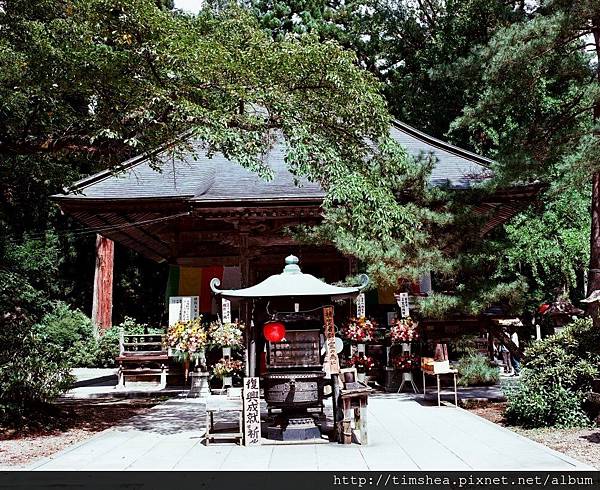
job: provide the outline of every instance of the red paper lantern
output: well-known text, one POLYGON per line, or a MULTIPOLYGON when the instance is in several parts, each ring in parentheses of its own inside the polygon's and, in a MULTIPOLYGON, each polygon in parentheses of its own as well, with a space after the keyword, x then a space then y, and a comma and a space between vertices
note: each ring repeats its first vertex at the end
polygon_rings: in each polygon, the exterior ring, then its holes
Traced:
POLYGON ((284 323, 274 321, 265 323, 263 330, 264 337, 271 342, 279 342, 284 339, 286 331, 284 323))

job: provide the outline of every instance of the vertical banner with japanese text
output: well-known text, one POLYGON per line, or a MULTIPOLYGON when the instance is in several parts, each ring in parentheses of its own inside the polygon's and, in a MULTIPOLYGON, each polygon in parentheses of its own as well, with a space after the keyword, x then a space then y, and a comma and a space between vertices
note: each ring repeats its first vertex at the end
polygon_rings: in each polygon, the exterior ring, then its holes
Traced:
POLYGON ((245 377, 243 380, 243 387, 242 391, 243 405, 244 441, 244 446, 255 446, 261 444, 260 406, 260 389, 258 377, 245 377))
POLYGON ((231 303, 228 299, 224 298, 222 298, 222 322, 225 323, 231 323, 231 303))
POLYGON ((365 293, 361 293, 357 296, 356 301, 356 314, 357 318, 363 318, 366 316, 365 297, 365 293))
POLYGON ((396 295, 395 295, 397 302, 398 305, 400 309, 400 313, 402 318, 410 316, 409 315, 409 296, 407 292, 403 292, 396 295))
POLYGON ((330 374, 339 374, 340 370, 338 355, 336 350, 334 316, 334 310, 332 306, 327 306, 323 308, 324 326, 327 350, 327 359, 329 366, 329 370, 330 374))

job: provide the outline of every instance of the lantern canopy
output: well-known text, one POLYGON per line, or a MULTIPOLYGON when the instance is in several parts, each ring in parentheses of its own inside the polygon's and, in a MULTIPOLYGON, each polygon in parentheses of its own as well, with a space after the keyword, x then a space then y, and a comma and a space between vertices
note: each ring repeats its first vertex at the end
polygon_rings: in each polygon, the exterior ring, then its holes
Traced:
POLYGON ((368 283, 367 275, 361 275, 361 285, 357 287, 341 287, 328 284, 309 274, 302 273, 298 264, 299 260, 296 256, 290 255, 285 260, 286 264, 282 273, 273 275, 256 285, 246 288, 234 290, 219 290, 220 280, 216 278, 212 279, 210 286, 214 293, 224 297, 241 298, 277 297, 292 296, 312 296, 347 297, 356 296, 368 283))

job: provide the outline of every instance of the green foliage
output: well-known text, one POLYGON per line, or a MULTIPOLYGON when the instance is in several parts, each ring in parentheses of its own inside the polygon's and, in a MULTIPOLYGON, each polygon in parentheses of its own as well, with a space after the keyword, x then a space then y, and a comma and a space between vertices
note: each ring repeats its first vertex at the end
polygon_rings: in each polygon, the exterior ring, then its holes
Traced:
POLYGON ((69 359, 73 366, 78 367, 112 367, 116 366, 115 360, 119 353, 119 337, 121 328, 127 334, 164 333, 164 329, 158 328, 151 328, 144 324, 140 324, 133 318, 126 317, 123 322, 108 329, 98 338, 90 336, 75 343, 69 351, 69 359))
POLYGON ((499 375, 498 368, 490 364, 490 362, 486 357, 479 354, 475 354, 471 353, 464 356, 459 360, 457 367, 459 374, 458 384, 462 386, 470 386, 493 385, 499 381, 499 375))
POLYGON ((356 52, 359 64, 377 76, 384 84, 384 92, 391 111, 394 116, 435 136, 443 136, 452 120, 460 115, 466 102, 478 93, 480 75, 476 69, 460 67, 458 61, 478 45, 484 45, 497 28, 524 18, 522 1, 499 2, 495 0, 459 0, 424 2, 409 2, 402 0, 296 0, 292 1, 270 0, 252 0, 251 5, 262 27, 277 40, 288 34, 299 36, 307 32, 315 34, 322 40, 334 40, 343 46, 356 52))
POLYGON ((27 315, 17 307, 10 310, 5 310, 0 323, 0 392, 0 425, 18 427, 36 420, 51 401, 65 391, 73 381, 69 373, 69 366, 66 354, 62 349, 46 342, 45 338, 36 333, 27 315))
POLYGON ((461 356, 471 356, 476 354, 477 352, 476 336, 472 335, 463 335, 456 338, 449 342, 452 352, 461 356))
POLYGON ((548 2, 534 7, 528 20, 498 30, 488 45, 476 52, 470 62, 482 68, 484 86, 475 102, 465 108, 464 115, 456 120, 453 128, 458 131, 466 130, 470 134, 472 143, 483 151, 489 151, 498 160, 497 172, 505 181, 518 182, 536 179, 546 182, 559 182, 563 178, 572 179, 576 174, 585 175, 597 167, 597 154, 598 138, 593 136, 592 110, 600 94, 595 74, 595 66, 585 48, 592 30, 590 18, 597 8, 592 2, 548 2))
POLYGON ((508 400, 505 416, 508 423, 530 427, 539 427, 554 426, 561 427, 584 426, 590 423, 582 407, 586 392, 590 390, 592 379, 598 375, 598 363, 600 359, 600 332, 593 327, 590 319, 575 321, 558 334, 537 342, 525 351, 525 359, 518 384, 505 390, 508 400))
POLYGON ((45 338, 47 342, 55 344, 63 350, 68 351, 77 343, 93 336, 93 326, 91 320, 84 314, 80 311, 71 309, 68 305, 62 302, 58 302, 52 311, 43 317, 41 321, 37 326, 37 332, 45 338))
MULTIPOLYGON (((582 408, 584 394, 576 393, 557 384, 547 385, 523 378, 518 388, 509 387, 505 391, 509 401, 505 415, 506 420, 509 424, 522 426, 527 428, 548 427, 566 428, 571 427, 585 427, 591 423, 582 408)), ((522 377, 529 374, 526 370, 522 370, 522 377)))
POLYGON ((589 262, 590 246, 589 238, 590 222, 590 190, 573 187, 557 193, 549 193, 542 196, 542 201, 515 216, 505 227, 506 234, 502 241, 505 253, 498 263, 499 273, 508 276, 517 272, 525 276, 530 286, 528 296, 533 308, 542 302, 555 299, 554 291, 574 291, 575 297, 583 295, 583 276, 589 262))

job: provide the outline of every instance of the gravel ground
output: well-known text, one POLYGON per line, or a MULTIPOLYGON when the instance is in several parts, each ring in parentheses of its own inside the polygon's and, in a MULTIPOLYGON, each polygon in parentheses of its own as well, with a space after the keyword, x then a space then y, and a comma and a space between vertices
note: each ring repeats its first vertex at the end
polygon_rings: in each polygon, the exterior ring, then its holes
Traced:
POLYGON ((161 401, 159 398, 145 399, 118 400, 108 398, 107 399, 64 400, 56 403, 57 412, 52 415, 44 428, 36 427, 25 428, 18 430, 10 430, 0 427, 0 467, 15 469, 25 466, 39 458, 48 456, 61 450, 72 444, 82 441, 135 415, 143 413, 161 401))
POLYGON ((536 429, 526 429, 519 427, 507 426, 503 420, 503 412, 505 407, 505 403, 494 403, 484 407, 472 408, 470 411, 493 422, 503 426, 515 432, 576 459, 600 469, 600 428, 582 429, 556 429, 552 428, 536 429))

